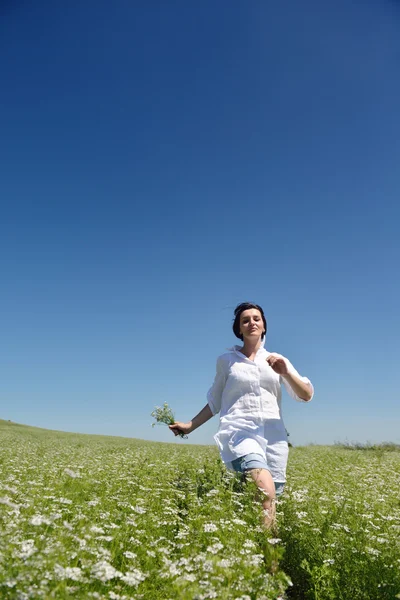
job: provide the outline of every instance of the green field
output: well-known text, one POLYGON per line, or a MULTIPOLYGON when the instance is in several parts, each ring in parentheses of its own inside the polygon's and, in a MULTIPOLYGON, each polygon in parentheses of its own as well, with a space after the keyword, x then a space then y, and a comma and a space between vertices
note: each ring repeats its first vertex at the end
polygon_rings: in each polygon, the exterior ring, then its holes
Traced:
POLYGON ((143 599, 150 600, 201 599, 266 600, 278 598, 328 600, 371 600, 400 598, 400 453, 395 446, 358 449, 316 446, 293 448, 290 452, 287 488, 278 505, 278 531, 269 535, 260 527, 261 507, 254 499, 254 488, 225 470, 215 447, 187 445, 184 441, 174 444, 152 443, 133 439, 60 433, 0 421, 0 599, 68 598, 143 599))

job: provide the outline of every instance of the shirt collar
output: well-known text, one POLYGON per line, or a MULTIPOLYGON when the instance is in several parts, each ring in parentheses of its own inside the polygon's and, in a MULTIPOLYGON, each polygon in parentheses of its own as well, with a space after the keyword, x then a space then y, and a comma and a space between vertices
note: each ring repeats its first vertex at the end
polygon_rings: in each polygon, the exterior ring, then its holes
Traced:
MULTIPOLYGON (((240 347, 241 346, 237 345, 232 346, 234 347, 228 348, 228 350, 236 353, 240 355, 241 356, 245 356, 240 351, 240 347)), ((269 353, 265 350, 264 345, 265 347, 266 336, 264 336, 261 342, 261 344, 258 350, 257 349, 257 356, 261 351, 269 353)))

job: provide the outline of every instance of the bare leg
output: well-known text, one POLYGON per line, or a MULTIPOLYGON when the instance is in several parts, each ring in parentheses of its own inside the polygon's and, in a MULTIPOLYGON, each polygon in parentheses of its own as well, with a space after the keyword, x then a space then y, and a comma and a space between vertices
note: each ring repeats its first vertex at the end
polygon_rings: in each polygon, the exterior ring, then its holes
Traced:
POLYGON ((275 484, 269 471, 265 469, 252 469, 246 472, 246 474, 250 475, 252 479, 255 483, 260 493, 256 495, 257 499, 261 499, 262 504, 264 511, 264 518, 263 523, 266 528, 269 529, 275 524, 275 484))

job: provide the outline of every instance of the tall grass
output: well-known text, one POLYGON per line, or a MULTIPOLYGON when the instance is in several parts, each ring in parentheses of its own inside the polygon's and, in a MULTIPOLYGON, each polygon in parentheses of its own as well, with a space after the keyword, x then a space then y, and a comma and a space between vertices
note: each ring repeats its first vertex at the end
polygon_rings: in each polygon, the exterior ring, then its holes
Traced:
POLYGON ((0 598, 24 600, 35 598, 164 599, 202 600, 207 598, 265 600, 287 597, 295 599, 391 600, 400 594, 400 505, 398 494, 400 479, 400 455, 396 452, 365 451, 338 447, 291 448, 286 491, 278 504, 278 536, 266 533, 261 525, 261 507, 254 499, 254 490, 250 484, 243 484, 239 476, 226 471, 214 447, 179 444, 159 444, 130 439, 70 434, 41 430, 0 421, 0 598))

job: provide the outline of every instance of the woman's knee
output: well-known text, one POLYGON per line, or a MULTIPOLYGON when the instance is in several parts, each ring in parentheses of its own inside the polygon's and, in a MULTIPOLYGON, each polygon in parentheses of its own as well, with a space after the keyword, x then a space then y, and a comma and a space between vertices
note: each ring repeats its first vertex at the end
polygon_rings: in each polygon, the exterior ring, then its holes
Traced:
POLYGON ((275 498, 275 486, 272 477, 270 473, 267 469, 257 468, 246 471, 246 474, 248 474, 254 482, 259 490, 265 497, 266 493, 270 498, 275 498))

